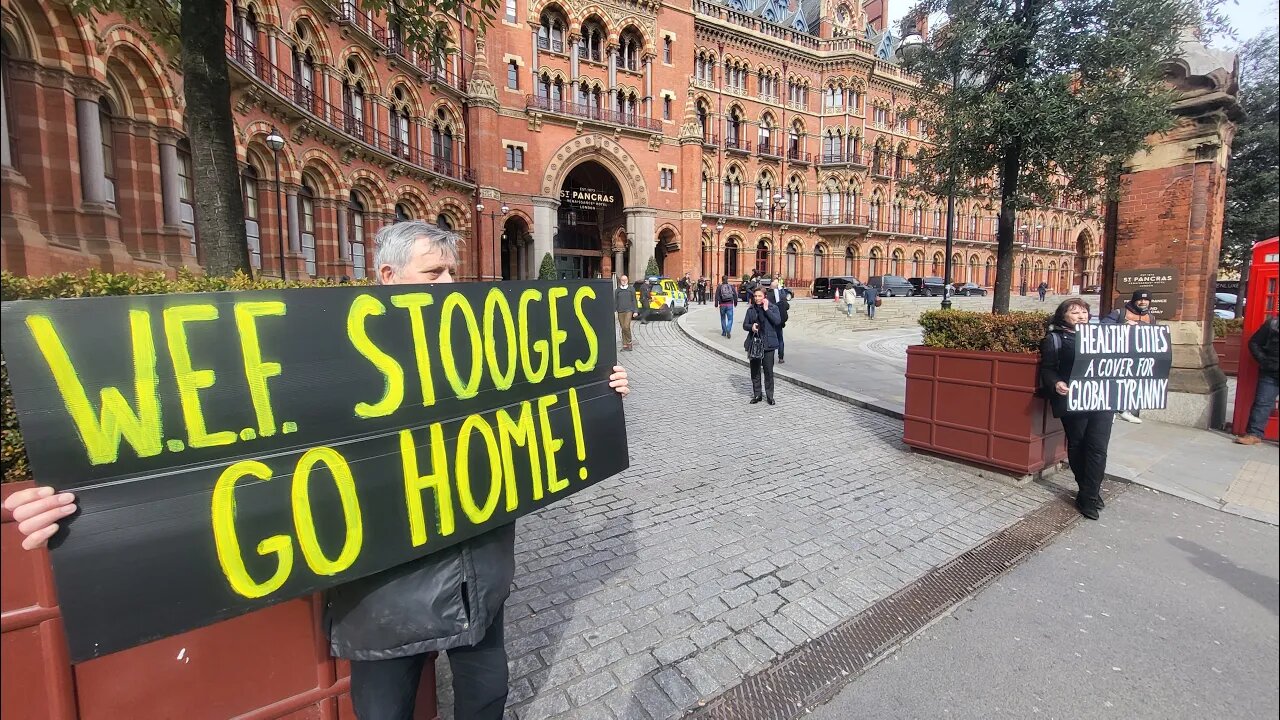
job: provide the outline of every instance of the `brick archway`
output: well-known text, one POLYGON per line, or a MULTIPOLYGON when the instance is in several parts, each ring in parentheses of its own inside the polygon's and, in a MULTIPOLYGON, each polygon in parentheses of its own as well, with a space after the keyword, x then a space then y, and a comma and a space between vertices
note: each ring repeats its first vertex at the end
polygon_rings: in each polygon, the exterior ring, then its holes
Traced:
POLYGON ((609 170, 617 181, 623 195, 624 207, 632 208, 648 206, 648 190, 640 167, 620 144, 602 135, 591 134, 571 139, 556 150, 547 166, 541 186, 542 197, 558 199, 560 190, 569 174, 576 166, 588 161, 595 161, 609 170))

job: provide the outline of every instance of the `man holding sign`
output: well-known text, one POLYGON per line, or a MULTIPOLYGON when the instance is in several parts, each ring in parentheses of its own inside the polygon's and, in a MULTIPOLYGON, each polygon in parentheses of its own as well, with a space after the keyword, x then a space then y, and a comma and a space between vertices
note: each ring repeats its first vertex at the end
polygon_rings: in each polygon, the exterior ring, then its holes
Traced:
MULTIPOLYGON (((328 588, 328 620, 333 655, 351 660, 352 700, 359 720, 409 720, 428 652, 447 651, 453 672, 456 714, 465 718, 501 718, 508 692, 503 610, 514 572, 514 517, 577 490, 556 470, 556 451, 562 446, 577 445, 580 478, 585 486, 590 470, 582 438, 597 439, 588 413, 619 423, 620 409, 611 410, 590 385, 574 385, 574 373, 590 376, 597 356, 593 328, 604 326, 612 335, 612 304, 596 313, 591 286, 579 287, 572 308, 565 302, 557 320, 557 298, 568 300, 568 288, 524 289, 515 314, 496 285, 485 297, 483 342, 466 293, 450 293, 441 303, 439 345, 425 342, 424 309, 434 302, 429 287, 382 296, 351 289, 302 291, 313 303, 299 303, 297 327, 323 326, 324 316, 307 316, 308 306, 353 297, 345 324, 352 345, 333 348, 286 346, 275 349, 297 368, 310 361, 329 388, 296 394, 296 406, 316 408, 275 422, 270 393, 288 394, 272 379, 292 364, 264 360, 257 335, 259 317, 284 314, 295 307, 279 301, 234 302, 244 359, 242 366, 259 424, 241 431, 211 432, 229 413, 213 383, 231 385, 227 372, 199 369, 191 357, 203 352, 207 364, 224 343, 175 342, 185 328, 213 328, 220 315, 206 304, 164 308, 165 331, 182 410, 177 399, 161 398, 156 381, 170 381, 166 368, 156 374, 156 352, 166 345, 141 342, 152 338, 146 303, 164 300, 109 298, 137 304, 131 311, 138 411, 127 428, 113 427, 138 456, 128 457, 102 442, 111 423, 101 424, 100 437, 86 435, 85 402, 72 402, 66 388, 80 386, 64 343, 75 351, 74 337, 56 335, 56 325, 32 312, 23 317, 35 338, 29 346, 5 344, 17 396, 24 382, 42 376, 28 363, 26 378, 19 378, 13 359, 38 347, 78 423, 95 471, 115 466, 92 483, 63 483, 82 490, 83 515, 67 526, 89 528, 53 554, 60 590, 90 582, 58 571, 58 564, 105 551, 93 540, 123 527, 110 527, 111 519, 188 504, 150 525, 172 525, 205 512, 224 577, 192 574, 189 603, 174 602, 157 609, 162 618, 126 618, 148 637, 112 636, 116 650, 316 589, 328 588), (271 502, 282 487, 285 512, 292 508, 296 536, 278 533, 258 544, 256 557, 249 534, 278 521, 271 502), (379 378, 373 397, 354 404, 356 417, 326 417, 324 401, 366 391, 360 378, 379 378), (411 340, 369 318, 390 315, 383 298, 413 319, 411 340), (187 442, 173 438, 160 445, 160 417, 187 419, 187 442), (311 448, 297 461, 297 469, 269 467, 313 435, 327 446, 311 448), (576 318, 586 338, 583 358, 566 357, 575 344, 566 341, 565 319, 576 318), (310 468, 323 464, 337 489, 311 491, 310 468), (154 452, 149 447, 147 384, 165 412, 155 409, 154 452), (223 470, 215 487, 200 485, 202 473, 226 460, 240 459, 223 470), (116 491, 142 497, 149 488, 163 496, 142 499, 132 512, 116 491), (418 373, 406 373, 393 350, 418 357, 418 373), (263 447, 252 460, 214 446, 263 447), (333 437, 342 422, 364 422, 362 433, 333 437), (471 349, 449 347, 451 339, 471 330, 471 349), (549 311, 549 340, 539 339, 546 317, 534 317, 536 305, 549 311), (156 466, 178 453, 194 460, 180 465, 156 466), (481 387, 485 360, 497 387, 481 387), (479 462, 468 448, 489 448, 488 463, 479 462), (336 553, 334 527, 345 527, 345 539, 336 553), (546 377, 546 395, 527 400, 520 393, 536 393, 546 377), (420 408, 405 388, 421 385, 420 408), (494 341, 505 317, 506 346, 494 341), (211 596, 225 598, 208 610, 198 610, 211 596), (204 391, 206 421, 201 415, 197 390, 204 391), (496 393, 511 392, 516 401, 494 400, 496 393), (188 481, 201 491, 177 493, 188 481), (346 571, 355 579, 327 580, 346 571), (274 555, 275 573, 263 580, 274 555), (494 512, 505 492, 505 511, 494 512), (148 484, 158 475, 169 485, 148 484)), ((452 284, 458 260, 455 236, 423 222, 403 222, 379 230, 375 255, 379 283, 383 285, 452 284)), ((6 501, 29 550, 45 545, 77 510, 77 496, 42 486, 12 494, 6 501)), ((28 391, 18 405, 29 447, 39 474, 34 437, 48 423, 71 421, 48 409, 41 414, 23 408, 62 405, 28 391)), ((102 390, 102 416, 124 417, 126 396, 115 386, 102 390)), ((62 597, 70 637, 75 606, 102 599, 77 592, 62 597)), ((629 392, 626 370, 613 366, 606 385, 624 397, 629 392)), ((602 467, 604 476, 625 467, 625 437, 607 451, 621 457, 602 467)), ((213 542, 201 534, 186 564, 213 554, 213 542)), ((93 610, 79 610, 81 627, 101 629, 93 610)), ((145 594, 164 592, 159 584, 140 584, 145 594)), ((144 562, 132 570, 138 578, 151 571, 144 562)), ((129 601, 125 595, 109 595, 113 602, 129 601)))

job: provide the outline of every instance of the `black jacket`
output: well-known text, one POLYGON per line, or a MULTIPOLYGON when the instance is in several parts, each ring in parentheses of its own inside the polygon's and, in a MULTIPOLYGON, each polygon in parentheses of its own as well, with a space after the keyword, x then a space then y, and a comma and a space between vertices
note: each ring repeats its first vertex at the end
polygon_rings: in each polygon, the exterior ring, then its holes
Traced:
POLYGON ((1047 398, 1055 418, 1059 418, 1067 412, 1068 399, 1056 391, 1055 387, 1057 382, 1069 383, 1076 353, 1075 348, 1076 336, 1074 332, 1055 328, 1047 333, 1040 346, 1039 382, 1042 395, 1047 398), (1058 338, 1055 343, 1054 336, 1058 338))
POLYGON ((1249 350, 1254 359, 1258 362, 1260 373, 1275 378, 1280 371, 1280 319, 1273 315, 1263 323, 1251 337, 1248 344, 1249 350))
POLYGON ((773 288, 766 288, 766 294, 772 306, 776 305, 779 310, 781 318, 781 327, 785 327, 789 318, 789 301, 793 295, 789 289, 772 287, 773 288))
POLYGON ((759 323, 760 328, 759 332, 765 341, 766 350, 775 350, 779 345, 779 337, 778 333, 782 326, 781 314, 778 306, 770 302, 768 311, 763 310, 760 306, 753 304, 749 307, 744 316, 743 327, 749 334, 744 342, 744 349, 751 338, 750 332, 753 324, 759 323))
POLYGON ((510 593, 514 572, 514 549, 515 527, 512 523, 487 532, 452 547, 384 571, 330 589, 326 595, 331 653, 337 657, 358 660, 388 659, 473 645, 480 641, 510 593))

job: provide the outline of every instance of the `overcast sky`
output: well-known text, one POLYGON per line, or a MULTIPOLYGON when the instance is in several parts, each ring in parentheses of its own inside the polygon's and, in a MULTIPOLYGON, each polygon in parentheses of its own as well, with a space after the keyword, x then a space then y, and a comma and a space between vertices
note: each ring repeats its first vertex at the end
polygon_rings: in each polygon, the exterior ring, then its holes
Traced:
MULTIPOLYGON (((1223 38, 1216 40, 1213 44, 1220 47, 1234 47, 1240 43, 1259 34, 1268 27, 1277 27, 1277 0, 1224 0, 1223 9, 1231 24, 1235 28, 1237 39, 1223 38)), ((916 4, 914 0, 887 0, 889 4, 891 27, 895 28, 904 15, 916 4)))

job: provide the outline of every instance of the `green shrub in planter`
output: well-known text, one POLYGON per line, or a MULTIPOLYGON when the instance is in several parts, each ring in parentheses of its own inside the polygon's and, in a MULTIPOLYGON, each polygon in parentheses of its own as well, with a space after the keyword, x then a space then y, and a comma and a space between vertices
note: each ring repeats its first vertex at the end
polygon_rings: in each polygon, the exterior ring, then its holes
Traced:
POLYGON ((540 265, 538 277, 539 280, 557 280, 557 272, 554 260, 551 253, 545 253, 540 265))
POLYGON ((927 311, 920 316, 919 323, 924 328, 923 345, 933 348, 1014 353, 1037 353, 1051 318, 1051 314, 1036 312, 1015 312, 1003 315, 953 309, 927 311))
MULTIPOLYGON (((66 273, 43 277, 23 277, 4 272, 0 273, 0 298, 6 301, 26 299, 44 299, 247 290, 326 286, 337 286, 333 281, 283 281, 272 279, 255 279, 241 273, 227 277, 205 277, 182 270, 175 279, 167 277, 162 273, 118 274, 90 271, 82 276, 66 273)), ((6 367, 0 355, 0 469, 3 483, 30 480, 30 471, 13 403, 6 367)), ((367 279, 350 284, 372 284, 367 279)))
POLYGON ((1231 335, 1238 335, 1242 333, 1244 323, 1243 318, 1226 319, 1214 317, 1213 321, 1214 339, 1222 339, 1231 335))

